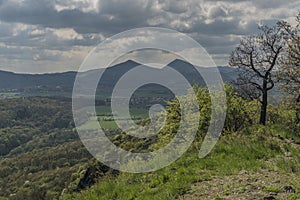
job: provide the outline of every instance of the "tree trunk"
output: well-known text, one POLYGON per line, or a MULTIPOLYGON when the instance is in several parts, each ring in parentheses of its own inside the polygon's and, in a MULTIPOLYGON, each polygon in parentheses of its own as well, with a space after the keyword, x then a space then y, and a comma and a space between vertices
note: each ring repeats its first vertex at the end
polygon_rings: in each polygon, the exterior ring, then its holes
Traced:
POLYGON ((300 122, 300 112, 299 105, 298 105, 300 102, 300 94, 299 94, 296 100, 296 122, 294 123, 299 124, 300 122))
POLYGON ((262 101, 260 117, 260 124, 265 125, 266 125, 266 119, 267 111, 268 97, 267 82, 265 79, 263 83, 262 97, 262 101))

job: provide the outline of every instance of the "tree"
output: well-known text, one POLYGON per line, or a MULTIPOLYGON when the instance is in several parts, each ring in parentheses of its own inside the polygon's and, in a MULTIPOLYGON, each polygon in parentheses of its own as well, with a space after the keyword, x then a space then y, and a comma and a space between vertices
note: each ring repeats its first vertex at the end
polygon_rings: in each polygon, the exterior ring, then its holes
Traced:
POLYGON ((230 58, 229 65, 240 69, 238 78, 236 84, 240 86, 249 97, 252 98, 258 99, 261 103, 260 124, 266 125, 266 119, 268 100, 268 92, 275 86, 274 79, 274 71, 279 65, 279 60, 281 55, 284 50, 285 42, 284 37, 285 33, 282 27, 277 24, 273 27, 263 26, 259 27, 261 33, 251 36, 245 37, 241 39, 240 43, 232 53, 230 58), (245 91, 246 88, 249 91, 245 91))
POLYGON ((278 24, 285 30, 287 37, 285 37, 288 45, 284 59, 282 61, 282 65, 279 70, 277 76, 280 82, 280 88, 284 91, 291 95, 294 99, 296 104, 295 103, 296 113, 296 124, 300 124, 300 12, 296 18, 297 23, 295 27, 292 26, 288 23, 283 21, 278 24))

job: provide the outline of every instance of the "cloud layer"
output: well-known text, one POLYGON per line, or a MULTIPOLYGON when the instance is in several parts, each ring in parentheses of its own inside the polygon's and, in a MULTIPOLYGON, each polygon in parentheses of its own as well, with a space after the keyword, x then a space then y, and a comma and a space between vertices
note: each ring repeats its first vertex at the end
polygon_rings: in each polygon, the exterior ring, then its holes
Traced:
POLYGON ((297 1, 263 0, 256 0, 252 1, 238 0, 217 1, 213 0, 147 0, 143 1, 135 0, 14 0, 6 1, 0 0, 0 70, 35 73, 76 70, 89 51, 105 38, 129 29, 147 26, 155 26, 174 29, 181 32, 186 33, 202 44, 214 58, 218 65, 227 65, 228 55, 239 41, 241 36, 256 33, 258 24, 272 24, 279 20, 290 20, 297 15, 300 9, 300 5, 297 1))

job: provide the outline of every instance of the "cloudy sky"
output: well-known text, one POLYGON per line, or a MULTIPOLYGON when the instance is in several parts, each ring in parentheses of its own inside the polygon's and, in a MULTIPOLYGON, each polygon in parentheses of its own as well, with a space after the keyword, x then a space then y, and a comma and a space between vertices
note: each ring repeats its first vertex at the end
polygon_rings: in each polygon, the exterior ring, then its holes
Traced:
POLYGON ((128 29, 144 27, 161 27, 173 29, 187 34, 204 46, 218 65, 226 65, 229 54, 239 42, 240 37, 255 33, 259 24, 273 24, 279 20, 285 20, 292 21, 300 10, 300 3, 295 0, 254 0, 250 1, 242 0, 228 0, 224 1, 208 0, 5 0, 0 0, 0 70, 28 73, 56 72, 60 71, 77 70, 88 52, 106 38, 128 29))

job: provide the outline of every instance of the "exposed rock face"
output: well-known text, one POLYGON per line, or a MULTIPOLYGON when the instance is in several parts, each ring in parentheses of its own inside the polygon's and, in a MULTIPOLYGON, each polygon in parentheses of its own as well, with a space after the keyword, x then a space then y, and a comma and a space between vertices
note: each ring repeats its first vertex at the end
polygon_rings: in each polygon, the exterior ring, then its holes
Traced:
POLYGON ((110 174, 114 176, 118 175, 118 171, 114 170, 112 170, 108 167, 104 165, 100 164, 96 164, 98 165, 93 165, 88 167, 84 172, 82 177, 80 179, 75 190, 75 191, 79 192, 79 191, 92 186, 92 185, 96 183, 99 178, 108 174, 110 174))

